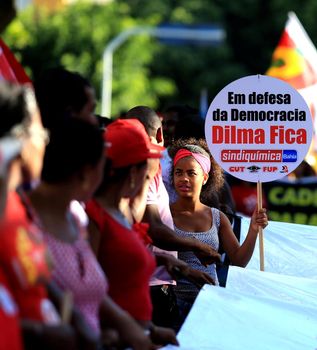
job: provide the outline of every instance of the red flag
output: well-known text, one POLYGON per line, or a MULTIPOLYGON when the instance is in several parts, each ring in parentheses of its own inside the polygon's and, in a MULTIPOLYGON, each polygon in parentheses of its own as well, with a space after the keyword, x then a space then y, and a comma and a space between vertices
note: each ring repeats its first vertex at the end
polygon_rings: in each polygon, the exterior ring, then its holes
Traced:
POLYGON ((0 81, 5 80, 21 84, 32 83, 30 79, 26 74, 21 64, 17 61, 15 57, 6 44, 0 38, 0 81))
POLYGON ((300 92, 303 97, 310 108, 313 120, 314 128, 314 132, 313 145, 309 155, 313 155, 312 159, 306 158, 317 169, 316 153, 317 149, 317 118, 316 114, 317 108, 317 50, 297 17, 294 13, 289 13, 287 22, 283 33, 277 47, 273 53, 272 63, 266 74, 284 80, 300 92))

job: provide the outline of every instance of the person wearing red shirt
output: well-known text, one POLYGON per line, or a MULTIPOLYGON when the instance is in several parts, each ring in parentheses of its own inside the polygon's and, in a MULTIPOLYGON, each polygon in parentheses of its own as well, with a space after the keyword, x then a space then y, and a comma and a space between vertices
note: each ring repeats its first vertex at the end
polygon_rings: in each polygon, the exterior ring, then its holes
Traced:
MULTIPOLYGON (((6 279, 6 287, 16 303, 19 311, 19 320, 22 327, 25 347, 33 350, 44 347, 52 349, 56 346, 61 349, 75 349, 75 338, 71 327, 61 324, 57 313, 52 304, 48 299, 45 284, 49 277, 48 253, 41 234, 29 221, 22 204, 15 191, 24 182, 29 182, 39 177, 42 166, 42 162, 45 146, 48 140, 47 131, 43 128, 36 104, 33 92, 30 87, 21 87, 7 83, 1 81, 0 88, 0 112, 1 116, 0 133, 0 268, 6 279)), ((3 337, 7 337, 3 344, 7 343, 13 345, 5 349, 22 348, 21 342, 18 346, 15 342, 20 338, 12 339, 8 338, 13 332, 20 333, 20 329, 12 330, 14 322, 6 322, 2 329, 3 337)))
POLYGON ((177 344, 174 332, 170 329, 153 326, 151 322, 152 314, 152 307, 149 286, 149 280, 155 268, 155 259, 140 238, 140 234, 145 237, 144 231, 140 230, 136 231, 131 224, 125 210, 127 200, 132 201, 144 188, 144 182, 148 180, 148 160, 160 158, 163 147, 152 144, 142 124, 136 119, 129 120, 117 120, 108 126, 105 135, 107 142, 111 145, 108 151, 104 177, 94 199, 86 203, 86 210, 91 220, 90 231, 92 245, 100 263, 108 278, 109 284, 109 294, 119 305, 133 316, 145 329, 150 331, 151 337, 154 343, 161 345, 169 343, 177 344))
POLYGON ((3 350, 11 349, 12 350, 22 350, 22 340, 19 326, 18 309, 16 304, 12 296, 7 279, 4 273, 0 267, 0 330, 1 328, 0 337, 0 349, 3 350))

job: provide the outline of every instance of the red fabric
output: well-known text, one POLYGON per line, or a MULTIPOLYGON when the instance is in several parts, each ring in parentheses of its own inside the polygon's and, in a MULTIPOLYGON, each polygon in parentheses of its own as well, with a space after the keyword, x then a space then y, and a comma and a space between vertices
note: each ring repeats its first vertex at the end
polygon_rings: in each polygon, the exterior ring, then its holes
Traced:
MULTIPOLYGON (((289 19, 283 32, 279 42, 273 53, 271 65, 266 73, 267 75, 275 77, 285 81, 298 90, 304 89, 317 83, 317 75, 315 63, 308 53, 312 50, 316 50, 312 43, 303 41, 301 45, 298 44, 299 37, 306 35, 305 31, 301 30, 294 19, 289 19)), ((303 94, 307 103, 311 102, 311 97, 315 98, 316 92, 313 88, 311 95, 308 93, 303 94)))
MULTIPOLYGON (((257 204, 257 190, 256 186, 245 186, 241 185, 243 186, 232 186, 231 189, 232 195, 234 199, 236 206, 236 211, 251 217, 257 204)), ((265 209, 267 206, 267 202, 265 197, 263 193, 263 201, 262 205, 265 209)))
POLYGON ((12 298, 12 296, 9 290, 9 285, 7 281, 6 277, 0 267, 0 331, 0 350, 23 350, 22 342, 21 333, 19 325, 18 312, 17 308, 12 298))
POLYGON ((107 150, 107 158, 111 159, 113 168, 119 168, 137 164, 145 161, 150 158, 161 158, 164 147, 151 143, 148 135, 146 132, 144 127, 140 121, 136 119, 118 119, 107 127, 104 134, 105 140, 111 145, 107 150))
POLYGON ((23 84, 27 83, 31 83, 31 80, 29 79, 20 63, 18 62, 13 54, 5 43, 0 38, 0 81, 2 77, 5 80, 17 83, 23 84))
POLYGON ((97 225, 101 234, 100 247, 99 245, 98 259, 108 279, 109 285, 109 294, 117 304, 132 315, 135 319, 143 321, 150 321, 152 317, 152 306, 149 287, 149 280, 155 269, 155 259, 147 249, 136 232, 123 226, 111 217, 95 200, 91 200, 86 205, 86 210, 88 215, 97 225))
POLYGON ((21 317, 22 318, 48 323, 47 320, 45 311, 44 306, 48 299, 47 295, 47 291, 43 285, 35 285, 25 290, 20 289, 14 290, 13 294, 18 305, 19 305, 19 309, 21 317))
POLYGON ((193 157, 200 166, 205 174, 209 174, 211 167, 210 157, 200 153, 195 153, 190 151, 186 149, 179 149, 176 154, 174 158, 173 163, 174 167, 175 167, 178 161, 189 156, 193 157))
POLYGON ((20 200, 19 196, 15 193, 10 193, 8 197, 5 215, 0 224, 0 266, 3 267, 15 299, 19 307, 21 317, 42 321, 46 321, 45 314, 43 314, 43 303, 47 298, 47 293, 42 281, 49 280, 50 274, 47 259, 47 250, 44 244, 42 235, 35 226, 31 224, 26 214, 26 210, 20 200))
POLYGON ((152 244, 153 242, 151 238, 148 234, 149 224, 140 222, 142 223, 134 223, 132 228, 133 228, 134 231, 138 233, 139 237, 144 243, 145 245, 152 244))

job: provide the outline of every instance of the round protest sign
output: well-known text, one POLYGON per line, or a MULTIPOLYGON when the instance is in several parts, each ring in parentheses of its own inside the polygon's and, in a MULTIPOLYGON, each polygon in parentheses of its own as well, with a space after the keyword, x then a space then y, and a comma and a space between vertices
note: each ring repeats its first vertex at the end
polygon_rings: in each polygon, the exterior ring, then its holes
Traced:
POLYGON ((313 128, 311 115, 308 107, 302 96, 288 84, 278 79, 267 76, 255 75, 245 77, 232 82, 219 92, 211 104, 208 111, 205 124, 205 133, 207 142, 212 155, 225 171, 242 180, 253 182, 266 182, 276 180, 287 175, 299 165, 306 155, 311 144, 313 128))

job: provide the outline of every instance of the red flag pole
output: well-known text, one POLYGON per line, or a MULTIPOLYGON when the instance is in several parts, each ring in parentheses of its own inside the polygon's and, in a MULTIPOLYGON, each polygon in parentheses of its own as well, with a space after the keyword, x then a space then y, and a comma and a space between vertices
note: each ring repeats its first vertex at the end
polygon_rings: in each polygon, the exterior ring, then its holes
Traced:
POLYGON ((2 79, 10 81, 15 83, 22 84, 31 84, 32 82, 25 72, 21 64, 17 60, 14 55, 9 48, 0 37, 0 80, 2 79))

